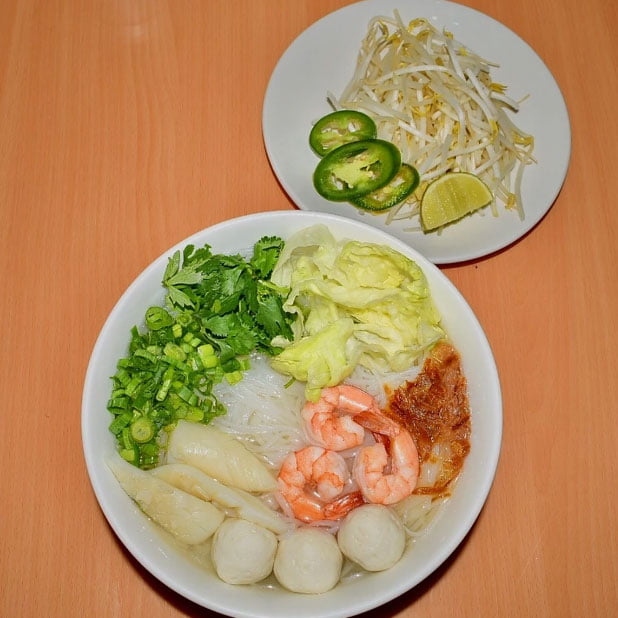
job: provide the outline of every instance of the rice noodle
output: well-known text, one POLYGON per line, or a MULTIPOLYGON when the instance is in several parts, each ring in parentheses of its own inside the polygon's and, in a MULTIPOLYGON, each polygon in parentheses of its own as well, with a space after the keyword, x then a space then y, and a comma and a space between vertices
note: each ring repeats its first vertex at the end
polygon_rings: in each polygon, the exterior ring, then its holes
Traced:
POLYGON ((294 383, 286 387, 289 378, 272 370, 266 357, 257 354, 251 357, 251 369, 245 372, 243 379, 232 386, 225 381, 215 386, 213 390, 218 399, 227 407, 227 413, 213 420, 213 424, 223 431, 235 436, 264 461, 272 470, 278 470, 284 457, 291 451, 302 448, 306 443, 300 420, 300 411, 304 403, 304 384, 294 383))
POLYGON ((420 370, 420 366, 418 365, 412 367, 403 372, 395 372, 387 374, 378 373, 368 368, 359 365, 345 382, 362 389, 374 397, 382 408, 386 405, 388 393, 388 389, 393 390, 398 386, 407 380, 413 380, 420 370))
POLYGON ((402 160, 416 167, 421 177, 419 188, 406 200, 388 211, 386 222, 418 217, 421 198, 428 182, 449 171, 463 171, 478 175, 493 193, 492 214, 498 216, 497 199, 508 209, 514 209, 523 221, 524 215, 521 192, 524 167, 533 162, 534 138, 519 129, 507 115, 507 111, 518 111, 519 103, 505 95, 506 86, 493 82, 490 71, 498 65, 482 58, 455 40, 450 32, 438 30, 425 19, 414 19, 406 27, 396 9, 393 17, 380 16, 372 19, 361 45, 354 74, 339 97, 327 92, 327 98, 334 109, 355 109, 373 117, 380 138, 393 142, 402 152, 402 160))

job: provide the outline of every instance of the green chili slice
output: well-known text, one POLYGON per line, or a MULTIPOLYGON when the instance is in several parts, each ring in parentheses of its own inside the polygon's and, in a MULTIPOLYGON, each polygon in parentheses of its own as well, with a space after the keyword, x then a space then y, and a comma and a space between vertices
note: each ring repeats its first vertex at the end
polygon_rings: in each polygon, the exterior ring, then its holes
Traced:
POLYGON ((381 211, 386 210, 401 202, 411 194, 417 187, 420 181, 419 172, 413 167, 404 163, 390 182, 375 191, 351 200, 354 205, 362 209, 372 211, 381 211))
POLYGON ((348 201, 375 191, 390 182, 401 166, 401 155, 396 146, 389 142, 377 139, 368 139, 354 142, 341 146, 330 152, 320 160, 314 172, 313 179, 314 185, 318 193, 330 201, 348 201))
POLYGON ((341 110, 330 113, 318 120, 312 128, 309 137, 310 146, 318 156, 323 157, 329 152, 347 143, 375 138, 377 134, 375 122, 364 113, 353 110, 341 110))

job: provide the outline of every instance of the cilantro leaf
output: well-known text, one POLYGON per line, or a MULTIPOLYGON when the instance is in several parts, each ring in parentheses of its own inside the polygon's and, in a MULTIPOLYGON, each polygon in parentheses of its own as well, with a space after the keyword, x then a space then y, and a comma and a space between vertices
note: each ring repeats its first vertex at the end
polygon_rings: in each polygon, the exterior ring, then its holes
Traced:
POLYGON ((264 329, 271 339, 276 336, 280 335, 291 340, 293 336, 290 325, 290 318, 289 314, 285 314, 282 301, 280 297, 264 286, 260 286, 259 292, 257 297, 258 305, 256 313, 256 320, 264 329))
POLYGON ((209 245, 196 249, 195 245, 187 245, 182 252, 176 251, 169 260, 163 279, 163 284, 167 290, 166 302, 172 310, 184 311, 192 310, 202 329, 220 341, 224 339, 235 354, 247 354, 256 349, 271 354, 277 353, 269 342, 276 336, 292 337, 290 324, 294 317, 283 310, 283 301, 289 290, 279 288, 268 281, 285 243, 281 238, 264 236, 255 243, 251 259, 247 260, 240 255, 213 254, 209 245))
POLYGON ((167 304, 173 307, 175 306, 183 308, 184 307, 190 307, 194 306, 193 303, 187 294, 178 289, 174 287, 170 287, 166 300, 167 304))
POLYGON ((250 261, 251 266, 257 274, 259 278, 264 279, 269 277, 276 264, 284 244, 283 240, 278 237, 262 237, 254 246, 253 256, 250 261))
POLYGON ((165 281, 165 284, 167 287, 180 285, 181 284, 190 285, 202 282, 203 275, 199 272, 195 272, 191 266, 180 271, 165 281))
POLYGON ((180 252, 176 251, 173 256, 168 259, 168 263, 163 277, 163 281, 166 281, 177 273, 179 268, 180 262, 180 252))

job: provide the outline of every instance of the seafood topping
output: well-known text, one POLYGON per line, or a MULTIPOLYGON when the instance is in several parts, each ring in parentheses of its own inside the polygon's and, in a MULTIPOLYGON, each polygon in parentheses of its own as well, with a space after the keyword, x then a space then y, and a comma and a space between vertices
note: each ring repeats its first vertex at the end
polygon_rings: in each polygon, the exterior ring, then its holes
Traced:
POLYGON ((375 445, 365 447, 361 449, 354 463, 354 476, 365 499, 370 503, 387 505, 397 503, 413 493, 419 476, 419 460, 416 447, 410 433, 404 429, 400 429, 394 436, 385 438, 379 438, 375 445))
POLYGON ((353 386, 341 385, 322 389, 318 402, 307 402, 302 411, 302 415, 308 437, 316 444, 334 451, 340 451, 357 446, 363 443, 365 431, 362 425, 358 422, 364 414, 371 412, 379 414, 379 409, 374 398, 360 389, 353 386))
POLYGON ((451 344, 444 341, 437 344, 426 359, 422 369, 415 380, 406 382, 390 395, 386 412, 404 426, 412 436, 417 448, 421 464, 439 461, 439 471, 434 481, 429 485, 420 482, 413 493, 419 494, 446 495, 450 484, 459 474, 470 448, 471 419, 467 391, 467 383, 462 371, 460 355, 451 344))
POLYGON ((396 503, 413 493, 419 474, 419 458, 412 436, 401 423, 385 415, 374 398, 363 390, 350 385, 323 388, 318 402, 307 402, 302 413, 306 432, 319 446, 314 444, 289 454, 284 461, 278 475, 279 494, 287 503, 296 518, 302 521, 337 520, 365 502, 387 505, 396 503), (360 446, 353 456, 352 474, 358 489, 345 494, 349 484, 349 472, 345 458, 337 452, 360 446), (363 446, 366 431, 373 435, 375 443, 363 446))
POLYGON ((290 507, 295 517, 302 521, 308 522, 326 519, 339 519, 352 509, 362 504, 362 497, 357 493, 341 495, 349 479, 349 472, 343 457, 336 452, 317 446, 308 446, 287 456, 283 463, 278 476, 279 491, 290 507))

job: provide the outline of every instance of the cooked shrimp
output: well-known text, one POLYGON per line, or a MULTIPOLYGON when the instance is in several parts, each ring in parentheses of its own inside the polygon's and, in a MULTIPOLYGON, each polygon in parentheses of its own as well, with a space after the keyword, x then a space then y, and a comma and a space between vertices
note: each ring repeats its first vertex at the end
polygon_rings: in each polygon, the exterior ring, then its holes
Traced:
POLYGON ((316 402, 307 402, 302 411, 302 417, 305 423, 305 429, 310 441, 330 450, 339 451, 358 446, 364 442, 365 430, 353 417, 367 413, 380 413, 376 400, 366 392, 356 387, 346 384, 322 389, 320 399, 316 402))
POLYGON ((306 522, 338 519, 363 502, 360 492, 341 496, 349 478, 349 472, 343 457, 337 453, 318 446, 308 446, 298 451, 290 453, 284 460, 278 475, 278 485, 281 496, 286 500, 296 518, 306 522))
POLYGON ((361 448, 356 457, 353 468, 353 474, 365 500, 371 503, 388 505, 394 504, 411 495, 415 488, 418 479, 420 466, 418 453, 412 437, 408 431, 387 417, 375 417, 371 423, 371 429, 376 437, 376 444, 361 448))

